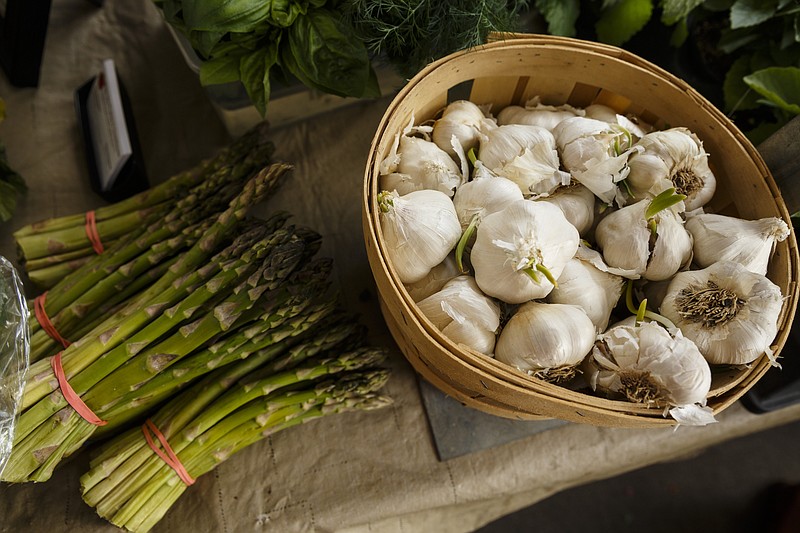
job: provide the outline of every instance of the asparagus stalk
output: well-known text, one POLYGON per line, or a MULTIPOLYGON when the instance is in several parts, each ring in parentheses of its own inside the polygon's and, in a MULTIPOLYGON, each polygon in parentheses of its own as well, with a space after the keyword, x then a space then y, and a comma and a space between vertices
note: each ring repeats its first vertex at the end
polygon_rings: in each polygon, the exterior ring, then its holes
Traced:
MULTIPOLYGON (((228 146, 220 150, 212 160, 202 162, 194 168, 180 173, 161 183, 125 200, 96 209, 96 216, 98 221, 113 219, 121 215, 170 202, 184 191, 201 181, 207 172, 223 166, 229 161, 238 159, 243 154, 249 153, 257 147, 266 147, 268 155, 275 149, 266 137, 268 125, 262 122, 228 146)), ((85 215, 79 214, 40 221, 21 228, 14 233, 15 239, 83 225, 85 215)), ((268 156, 260 164, 268 162, 268 156)))
MULTIPOLYGON (((382 371, 367 371, 356 374, 344 374, 334 381, 320 384, 303 380, 300 373, 296 374, 301 381, 310 384, 302 389, 281 389, 247 403, 239 409, 225 413, 225 408, 217 400, 210 403, 204 411, 214 413, 219 422, 193 438, 183 438, 192 429, 172 433, 153 419, 170 442, 173 449, 192 477, 200 476, 245 447, 277 431, 313 418, 353 409, 382 407, 389 402, 384 398, 374 395, 373 391, 383 386, 388 375, 382 371)), ((128 459, 109 471, 106 464, 96 464, 80 480, 85 501, 96 508, 99 514, 119 526, 135 531, 146 531, 160 519, 186 487, 169 467, 150 451, 138 430, 134 429, 110 443, 107 448, 128 459)))
MULTIPOLYGON (((208 227, 212 220, 206 220, 185 229, 178 235, 152 245, 147 253, 126 264, 121 266, 98 281, 88 290, 55 315, 50 317, 55 328, 68 338, 77 339, 88 333, 116 308, 154 283, 176 261, 175 254, 185 247, 193 244, 208 227), (143 268, 147 268, 149 264, 157 264, 145 273, 137 275, 143 268), (68 324, 70 316, 80 324, 68 324)), ((31 334, 31 360, 35 361, 56 352, 60 347, 49 335, 37 327, 39 322, 33 317, 29 322, 31 334)), ((287 213, 278 213, 257 224, 267 231, 276 231, 289 219, 287 213)), ((49 314, 51 306, 50 295, 44 308, 49 314)))
MULTIPOLYGON (((260 330, 267 328, 251 339, 246 339, 246 332, 256 328, 244 328, 224 340, 197 352, 173 365, 168 372, 161 372, 130 392, 112 400, 101 411, 104 418, 110 421, 108 425, 97 429, 96 436, 101 437, 145 413, 150 409, 170 396, 177 390, 216 369, 226 372, 249 372, 284 353, 300 340, 296 338, 313 327, 332 311, 333 302, 326 302, 308 311, 291 317, 275 327, 266 321, 260 321, 256 327, 260 330), (243 360, 247 360, 229 370, 228 366, 243 360)), ((205 378, 210 391, 216 378, 205 378)), ((330 343, 334 335, 329 335, 317 341, 330 343)), ((221 379, 228 381, 236 378, 225 372, 221 379)), ((351 324, 339 328, 338 334, 347 329, 353 329, 351 324)))
MULTIPOLYGON (((265 258, 264 264, 251 274, 248 265, 254 261, 252 256, 261 257, 261 251, 246 253, 205 284, 132 337, 129 341, 114 348, 70 380, 72 387, 98 416, 102 416, 105 403, 121 391, 135 389, 138 385, 232 326, 251 309, 267 289, 275 289, 295 267, 302 256, 304 242, 295 238, 275 247, 265 258), (244 275, 249 277, 242 284, 212 310, 194 322, 186 323, 203 304, 236 279, 244 275), (168 336, 153 347, 143 348, 181 324, 177 332, 168 336)), ((53 448, 51 441, 53 431, 45 422, 57 408, 66 406, 64 399, 51 396, 48 401, 39 402, 23 413, 20 419, 17 443, 5 475, 8 480, 16 481, 28 479, 40 481, 48 479, 57 463, 75 450, 64 444, 53 448)), ((80 446, 96 428, 82 419, 70 415, 63 425, 68 436, 64 442, 80 446)))
MULTIPOLYGON (((289 232, 282 230, 264 238, 250 248, 253 235, 249 233, 238 239, 204 267, 189 275, 163 293, 158 301, 151 301, 149 306, 139 310, 119 323, 113 334, 117 334, 121 330, 129 333, 112 347, 101 338, 85 338, 76 345, 85 352, 92 348, 98 354, 91 363, 73 374, 68 374, 73 389, 80 395, 129 358, 143 351, 150 343, 176 328, 186 324, 204 304, 220 294, 226 294, 226 289, 238 280, 251 274, 256 267, 254 259, 263 260, 271 252, 282 245, 299 255, 297 240, 292 240, 289 232), (155 314, 154 320, 148 320, 155 314)), ((17 439, 24 438, 28 431, 33 429, 50 416, 55 408, 65 406, 63 399, 56 403, 48 402, 40 403, 40 396, 53 383, 49 380, 31 389, 27 389, 23 396, 22 412, 18 426, 17 439)), ((48 364, 45 360, 32 366, 48 364)), ((63 353, 68 353, 74 344, 63 353)))
MULTIPOLYGON (((259 173, 245 185, 240 195, 232 201, 228 209, 219 216, 199 240, 153 285, 133 300, 122 310, 108 318, 83 338, 65 349, 62 356, 63 366, 68 379, 88 366, 107 351, 116 347, 153 320, 164 310, 180 300, 181 296, 215 273, 216 263, 204 264, 220 244, 230 238, 246 215, 248 208, 268 194, 290 167, 285 164, 274 164, 259 173)), ((57 388, 48 361, 40 361, 31 365, 21 408, 25 409, 57 388)))

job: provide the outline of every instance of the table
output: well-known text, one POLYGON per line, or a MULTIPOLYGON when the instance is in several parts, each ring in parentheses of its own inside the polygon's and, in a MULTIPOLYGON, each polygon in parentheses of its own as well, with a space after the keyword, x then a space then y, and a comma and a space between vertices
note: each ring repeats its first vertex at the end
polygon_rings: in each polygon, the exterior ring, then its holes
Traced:
MULTIPOLYGON (((385 391, 394 398, 394 405, 380 412, 339 414, 278 434, 234 456, 187 491, 154 531, 333 531, 348 532, 467 531, 575 485, 612 476, 661 461, 674 460, 734 438, 800 419, 800 405, 754 416, 738 404, 723 412, 718 423, 708 427, 648 430, 613 429, 567 424, 490 449, 439 462, 414 372, 399 353, 381 319, 361 234, 360 194, 365 162, 372 136, 390 98, 362 102, 273 130, 277 158, 296 164, 292 178, 259 212, 285 208, 295 214, 294 221, 316 227, 325 238, 321 254, 335 258, 335 279, 347 307, 359 313, 370 330, 371 341, 390 347, 393 376, 385 391)), ((13 167, 27 179, 30 191, 11 222, 0 225, 0 254, 14 259, 11 231, 32 221, 89 210, 103 203, 89 187, 72 101, 74 90, 97 72, 103 58, 112 57, 130 94, 149 177, 153 183, 190 166, 228 141, 227 131, 198 83, 196 75, 187 68, 150 0, 108 2, 100 9, 83 0, 54 0, 39 89, 16 89, 0 78, 0 93, 7 101, 8 117, 0 126, 0 136, 13 167)), ((45 484, 0 485, 0 531, 98 532, 116 531, 81 501, 77 479, 85 470, 89 455, 77 455, 45 484)))

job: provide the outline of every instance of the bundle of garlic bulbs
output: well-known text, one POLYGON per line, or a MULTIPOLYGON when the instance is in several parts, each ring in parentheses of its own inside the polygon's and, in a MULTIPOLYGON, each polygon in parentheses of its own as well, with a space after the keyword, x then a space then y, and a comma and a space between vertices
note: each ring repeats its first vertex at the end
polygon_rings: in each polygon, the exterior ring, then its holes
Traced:
POLYGON ((412 122, 397 138, 381 165, 379 204, 382 230, 389 262, 424 316, 450 340, 540 379, 608 398, 644 404, 684 425, 702 425, 715 420, 706 402, 711 386, 713 365, 748 365, 765 354, 777 365, 771 350, 783 302, 780 289, 765 276, 774 247, 789 236, 789 226, 781 219, 744 220, 704 211, 718 184, 700 138, 683 126, 659 131, 634 116, 624 116, 601 104, 582 108, 545 105, 536 97, 522 106, 506 106, 494 119, 486 107, 462 100, 448 104, 438 120, 416 125, 412 122), (656 304, 635 303, 633 295, 656 293, 660 295, 656 304))

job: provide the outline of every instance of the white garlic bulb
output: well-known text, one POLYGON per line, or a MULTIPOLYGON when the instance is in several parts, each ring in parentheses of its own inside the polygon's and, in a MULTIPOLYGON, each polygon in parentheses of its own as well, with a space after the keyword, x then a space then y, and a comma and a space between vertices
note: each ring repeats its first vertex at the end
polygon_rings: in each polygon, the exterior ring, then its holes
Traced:
POLYGON ((547 130, 538 126, 518 125, 514 124, 497 127, 486 131, 481 138, 478 159, 495 174, 506 178, 516 183, 525 196, 534 196, 550 193, 560 186, 569 183, 570 175, 560 170, 560 165, 553 135, 547 130))
POLYGON ((476 218, 482 219, 486 216, 502 209, 511 203, 523 199, 522 193, 515 183, 507 179, 499 177, 480 177, 464 184, 458 189, 453 199, 454 205, 463 230, 476 218))
POLYGON ((452 139, 454 135, 465 153, 479 145, 481 123, 486 119, 482 110, 475 104, 466 100, 459 100, 446 105, 441 118, 435 121, 432 133, 432 140, 440 148, 453 157, 457 157, 457 153, 452 145, 452 139))
POLYGON ((567 263, 558 279, 558 287, 554 288, 546 298, 547 303, 552 303, 574 305, 582 308, 595 326, 598 333, 606 330, 610 316, 622 293, 625 281, 619 276, 602 271, 595 267, 589 262, 581 260, 576 256, 567 263))
POLYGON ((500 324, 500 309, 497 303, 483 294, 471 276, 461 275, 447 282, 441 290, 417 303, 420 310, 437 328, 453 342, 463 344, 481 353, 490 354, 494 351, 496 333, 500 324))
POLYGON ((595 231, 595 238, 608 265, 632 271, 646 279, 655 281, 669 278, 690 261, 692 253, 692 238, 685 228, 679 213, 682 207, 680 203, 665 207, 662 199, 676 198, 671 190, 667 190, 664 194, 656 198, 626 206, 609 214, 599 222, 595 231))
POLYGON ((522 371, 548 381, 561 382, 572 378, 575 373, 575 367, 584 359, 591 349, 595 339, 595 327, 582 309, 571 305, 528 302, 521 306, 505 325, 498 338, 495 350, 496 359, 517 368, 522 371))
POLYGON ((640 199, 649 195, 655 195, 671 187, 687 197, 685 201, 687 211, 692 211, 706 204, 712 197, 716 189, 716 179, 708 165, 708 156, 697 136, 686 128, 678 127, 667 130, 650 132, 635 144, 642 150, 631 157, 628 163, 630 168, 627 183, 631 189, 635 198, 640 199))
POLYGON ((687 219, 685 227, 692 234, 694 241, 694 262, 705 268, 718 261, 736 261, 754 273, 766 275, 769 261, 777 243, 785 240, 791 234, 788 225, 781 219, 772 217, 755 220, 747 220, 716 214, 703 214, 693 216, 687 219))
POLYGON ((770 345, 778 333, 778 321, 783 301, 780 288, 764 276, 751 272, 739 263, 728 261, 720 261, 702 270, 679 272, 670 284, 660 307, 660 312, 680 329, 686 337, 693 340, 710 364, 749 364, 765 353, 774 361, 770 345))
POLYGON ((482 291, 507 303, 519 303, 546 296, 553 288, 556 280, 569 260, 575 255, 580 239, 578 232, 566 219, 559 208, 549 203, 519 200, 499 211, 485 217, 478 227, 476 241, 472 248, 470 258, 477 282, 482 291))
POLYGON ((413 301, 418 302, 437 292, 442 289, 447 282, 461 274, 456 264, 454 254, 450 253, 444 261, 433 267, 428 274, 419 281, 405 285, 406 290, 413 301))
POLYGON ((444 151, 433 142, 422 138, 409 136, 406 132, 411 131, 408 127, 405 133, 397 135, 389 154, 382 162, 380 168, 380 186, 382 190, 397 191, 401 196, 417 190, 437 190, 452 197, 456 189, 465 179, 460 168, 448 153, 444 151))
POLYGON ((606 204, 615 202, 619 205, 625 205, 625 196, 616 184, 626 178, 629 170, 627 164, 629 157, 634 149, 630 147, 632 139, 629 133, 620 128, 605 122, 583 117, 572 117, 561 122, 552 130, 554 135, 563 166, 570 172, 573 178, 584 185, 606 204))
POLYGON ((538 96, 526 102, 525 106, 508 106, 501 110, 496 118, 499 125, 513 124, 518 124, 539 126, 551 131, 562 120, 576 116, 583 116, 584 111, 566 104, 558 106, 554 106, 542 104, 538 96))
POLYGON ((382 191, 377 198, 380 211, 381 226, 386 248, 386 254, 402 283, 414 283, 425 277, 433 267, 441 263, 454 247, 461 236, 461 227, 452 202, 446 194, 433 190, 419 190, 401 196, 395 191, 382 191))
POLYGON ((670 408, 669 413, 680 423, 688 425, 703 425, 714 421, 712 412, 705 406, 711 383, 710 367, 693 342, 677 331, 673 335, 654 322, 645 322, 635 325, 628 322, 616 325, 600 335, 586 366, 589 383, 593 388, 621 395, 630 401, 650 405, 656 408, 670 408))
POLYGON ((594 222, 595 204, 595 197, 593 193, 584 186, 574 180, 571 184, 558 188, 551 194, 547 196, 541 196, 536 200, 547 202, 555 205, 559 207, 567 219, 578 231, 581 236, 585 236, 592 227, 594 222))
POLYGON ((636 140, 640 139, 653 130, 652 126, 643 122, 640 118, 633 115, 626 116, 618 113, 613 109, 607 106, 600 104, 593 104, 588 106, 584 109, 586 117, 606 122, 610 124, 616 124, 620 126, 630 133, 636 140))

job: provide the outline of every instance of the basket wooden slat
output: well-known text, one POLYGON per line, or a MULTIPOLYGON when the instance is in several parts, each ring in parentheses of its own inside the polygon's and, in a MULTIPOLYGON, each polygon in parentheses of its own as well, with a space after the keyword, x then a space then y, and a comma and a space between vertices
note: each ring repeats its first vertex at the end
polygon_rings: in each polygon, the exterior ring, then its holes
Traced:
MULTIPOLYGON (((539 95, 544 103, 583 106, 599 102, 621 113, 634 113, 659 127, 686 126, 701 137, 720 185, 708 210, 751 219, 775 215, 789 222, 789 214, 779 190, 758 152, 726 117, 686 83, 646 61, 619 48, 565 38, 517 35, 515 39, 499 40, 472 51, 454 54, 428 66, 406 85, 389 106, 373 140, 365 175, 363 203, 363 226, 367 250, 386 321, 404 354, 419 372, 438 387, 468 405, 497 415, 515 418, 555 417, 601 425, 633 427, 661 427, 675 422, 664 418, 661 410, 606 399, 548 384, 474 351, 457 346, 439 332, 416 307, 390 264, 386 261, 375 198, 378 191, 378 168, 397 134, 413 120, 416 124, 435 117, 445 106, 451 91, 476 103, 492 105, 493 113, 510 104, 522 105, 531 98, 539 95)), ((773 349, 777 354, 786 342, 797 301, 798 253, 794 235, 777 246, 768 274, 786 296, 773 349)), ((747 368, 716 372, 708 404, 717 414, 738 399, 771 367, 765 355, 747 368)))

